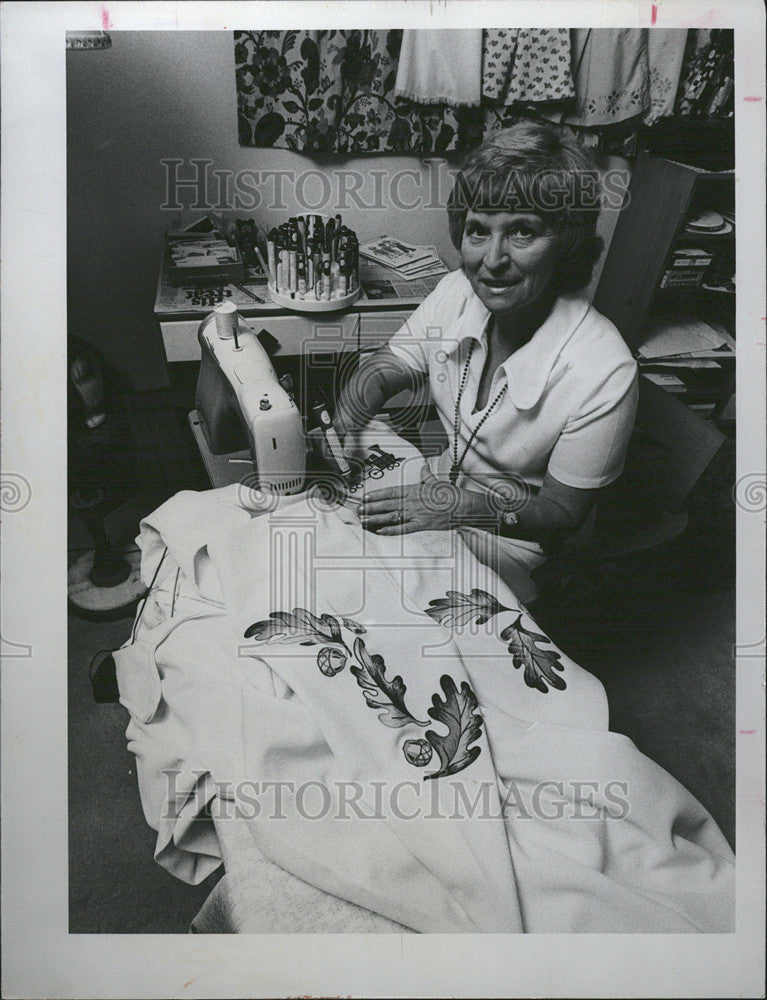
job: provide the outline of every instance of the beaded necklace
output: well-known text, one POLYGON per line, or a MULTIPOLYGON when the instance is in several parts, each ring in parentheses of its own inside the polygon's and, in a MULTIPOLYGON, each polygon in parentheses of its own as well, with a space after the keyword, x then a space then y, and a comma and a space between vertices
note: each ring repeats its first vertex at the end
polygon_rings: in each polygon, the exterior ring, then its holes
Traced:
POLYGON ((472 340, 458 390, 455 407, 454 421, 453 454, 452 464, 449 474, 449 482, 455 484, 467 453, 480 429, 502 397, 507 387, 507 383, 504 384, 487 408, 481 419, 471 433, 459 460, 458 455, 458 438, 460 426, 460 405, 467 379, 471 359, 476 341, 472 340))

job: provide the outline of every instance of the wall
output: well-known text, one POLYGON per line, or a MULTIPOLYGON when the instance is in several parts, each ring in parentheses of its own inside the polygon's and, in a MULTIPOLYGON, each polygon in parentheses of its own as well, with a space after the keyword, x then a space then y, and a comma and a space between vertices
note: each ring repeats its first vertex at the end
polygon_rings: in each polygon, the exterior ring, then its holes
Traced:
MULTIPOLYGON (((401 201, 412 201, 414 190, 430 195, 436 182, 441 203, 447 196, 447 165, 409 157, 326 158, 323 163, 286 150, 242 148, 238 145, 232 33, 226 32, 113 32, 111 50, 67 52, 69 332, 89 339, 135 388, 148 389, 166 384, 167 376, 159 331, 152 312, 164 232, 194 213, 162 211, 166 198, 166 172, 162 159, 183 159, 179 176, 192 176, 191 158, 210 159, 214 170, 247 171, 324 171, 334 179, 334 169, 359 170, 369 179, 371 170, 386 170, 381 209, 343 208, 344 219, 363 239, 388 232, 436 247, 450 267, 458 263, 449 237, 443 208, 398 208, 391 178, 403 169, 414 172, 401 180, 401 201)), ((260 207, 253 212, 229 212, 228 216, 252 214, 266 227, 301 208, 292 183, 284 184, 286 209, 260 207)), ((316 199, 322 189, 315 175, 304 188, 306 198, 316 199)), ((604 236, 610 236, 615 219, 606 215, 601 224, 604 236)), ((372 202, 372 188, 367 181, 360 193, 366 203, 372 202)), ((178 200, 191 206, 194 193, 187 191, 178 200)), ((215 181, 208 189, 218 198, 215 181)))

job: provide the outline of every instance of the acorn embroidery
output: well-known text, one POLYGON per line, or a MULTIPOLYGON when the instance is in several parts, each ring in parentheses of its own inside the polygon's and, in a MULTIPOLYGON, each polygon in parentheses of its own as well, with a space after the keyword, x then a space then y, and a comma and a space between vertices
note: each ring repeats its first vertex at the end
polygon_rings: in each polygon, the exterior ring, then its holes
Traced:
POLYGON ((403 753, 410 764, 417 767, 424 767, 430 762, 433 751, 431 745, 424 739, 411 739, 406 741, 403 747, 403 753))
POLYGON ((325 676, 332 677, 344 668, 347 658, 341 650, 333 647, 325 646, 317 653, 317 663, 320 670, 325 676))

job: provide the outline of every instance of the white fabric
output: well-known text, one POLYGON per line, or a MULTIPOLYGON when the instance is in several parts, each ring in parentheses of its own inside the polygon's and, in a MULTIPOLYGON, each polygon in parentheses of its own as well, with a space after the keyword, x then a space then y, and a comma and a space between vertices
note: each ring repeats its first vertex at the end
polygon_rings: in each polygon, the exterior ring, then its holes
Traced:
POLYGON ((395 94, 423 104, 476 105, 480 103, 482 83, 482 29, 427 29, 405 30, 403 34, 395 85, 395 94))
MULTIPOLYGON (((580 295, 563 295, 556 302, 547 320, 529 341, 496 370, 487 398, 491 401, 505 382, 508 388, 480 430, 463 463, 461 484, 470 487, 513 473, 525 480, 534 490, 539 488, 548 469, 560 482, 578 488, 596 488, 608 484, 620 475, 635 416, 637 394, 636 363, 616 328, 580 295)), ((391 350, 415 371, 428 372, 432 397, 450 444, 436 468, 450 470, 455 402, 471 341, 475 343, 461 405, 459 456, 484 412, 472 413, 486 356, 486 328, 490 315, 461 270, 447 275, 388 343, 391 350)))
POLYGON ((648 33, 648 53, 651 107, 644 120, 646 125, 651 125, 661 117, 672 115, 675 103, 685 51, 688 29, 651 29, 648 33))
POLYGON ((413 933, 411 929, 340 898, 329 894, 303 881, 266 859, 257 847, 244 819, 222 818, 213 820, 219 841, 225 872, 192 922, 195 933, 413 933))
MULTIPOLYGON (((117 653, 119 691, 133 713, 128 732, 147 820, 158 830, 157 860, 182 878, 198 882, 218 863, 216 834, 205 814, 218 805, 236 806, 262 855, 308 884, 421 932, 597 932, 728 931, 732 929, 733 860, 726 841, 708 814, 676 781, 638 752, 628 738, 608 731, 606 698, 601 684, 545 639, 510 591, 472 557, 455 532, 428 532, 388 538, 363 531, 353 513, 343 507, 322 512, 305 498, 288 500, 270 515, 231 517, 231 490, 178 495, 144 521, 139 542, 150 572, 163 545, 174 584, 166 580, 159 604, 174 605, 174 620, 138 626, 134 643, 117 653), (318 670, 320 646, 245 637, 249 626, 298 607, 341 621, 347 661, 333 677, 318 670), (403 752, 406 741, 447 733, 444 719, 426 714, 446 697, 451 682, 464 699, 453 718, 481 720, 469 743, 479 756, 451 751, 456 773, 428 779, 439 766, 436 750, 426 768, 413 767, 403 752), (499 634, 505 628, 530 637, 561 664, 565 690, 529 687, 499 634), (382 687, 366 694, 350 668, 360 661, 359 638, 370 655, 382 656, 387 680, 400 676, 408 715, 401 727, 381 724, 388 711, 382 687), (484 623, 439 623, 424 612, 434 600, 476 588, 487 592, 495 610, 484 623), (282 820, 259 784, 259 815, 243 811, 242 782, 293 782, 282 796, 282 820), (156 670, 161 695, 138 712, 128 693, 133 673, 156 670), (309 781, 328 789, 330 810, 316 820, 317 798, 302 812, 296 788, 309 781), (384 817, 372 819, 375 781, 386 795, 399 787, 401 811, 421 813, 411 820, 384 807, 384 817), (471 802, 482 792, 492 815, 450 818, 462 794, 471 802), (343 808, 339 782, 359 782, 363 818, 343 808), (208 618, 198 616, 203 597, 181 567, 194 565, 211 590, 208 618), (628 812, 621 819, 614 811, 615 782, 624 789, 628 812), (200 531, 202 510, 212 519, 209 539, 200 531), (565 817, 546 819, 562 800, 565 817)), ((405 462, 393 474, 408 479, 416 469, 405 462)), ((157 686, 144 683, 135 689, 151 693, 157 686)))
POLYGON ((576 100, 573 113, 566 115, 565 121, 571 125, 588 126, 607 125, 626 120, 645 113, 650 105, 649 65, 647 47, 648 29, 635 29, 580 28, 571 30, 571 51, 576 100))

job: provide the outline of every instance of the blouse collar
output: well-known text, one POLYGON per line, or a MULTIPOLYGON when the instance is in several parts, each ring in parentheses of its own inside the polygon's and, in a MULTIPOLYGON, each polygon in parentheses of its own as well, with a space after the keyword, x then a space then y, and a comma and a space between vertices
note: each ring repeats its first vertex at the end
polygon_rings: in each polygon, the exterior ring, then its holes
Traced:
MULTIPOLYGON (((501 366, 507 375, 509 400, 520 410, 532 409, 540 400, 557 359, 591 307, 582 294, 562 294, 557 298, 547 318, 530 340, 516 351, 501 366)), ((469 294, 466 305, 453 326, 445 348, 447 354, 453 354, 464 341, 471 339, 485 345, 491 314, 471 288, 466 278, 469 294)))

